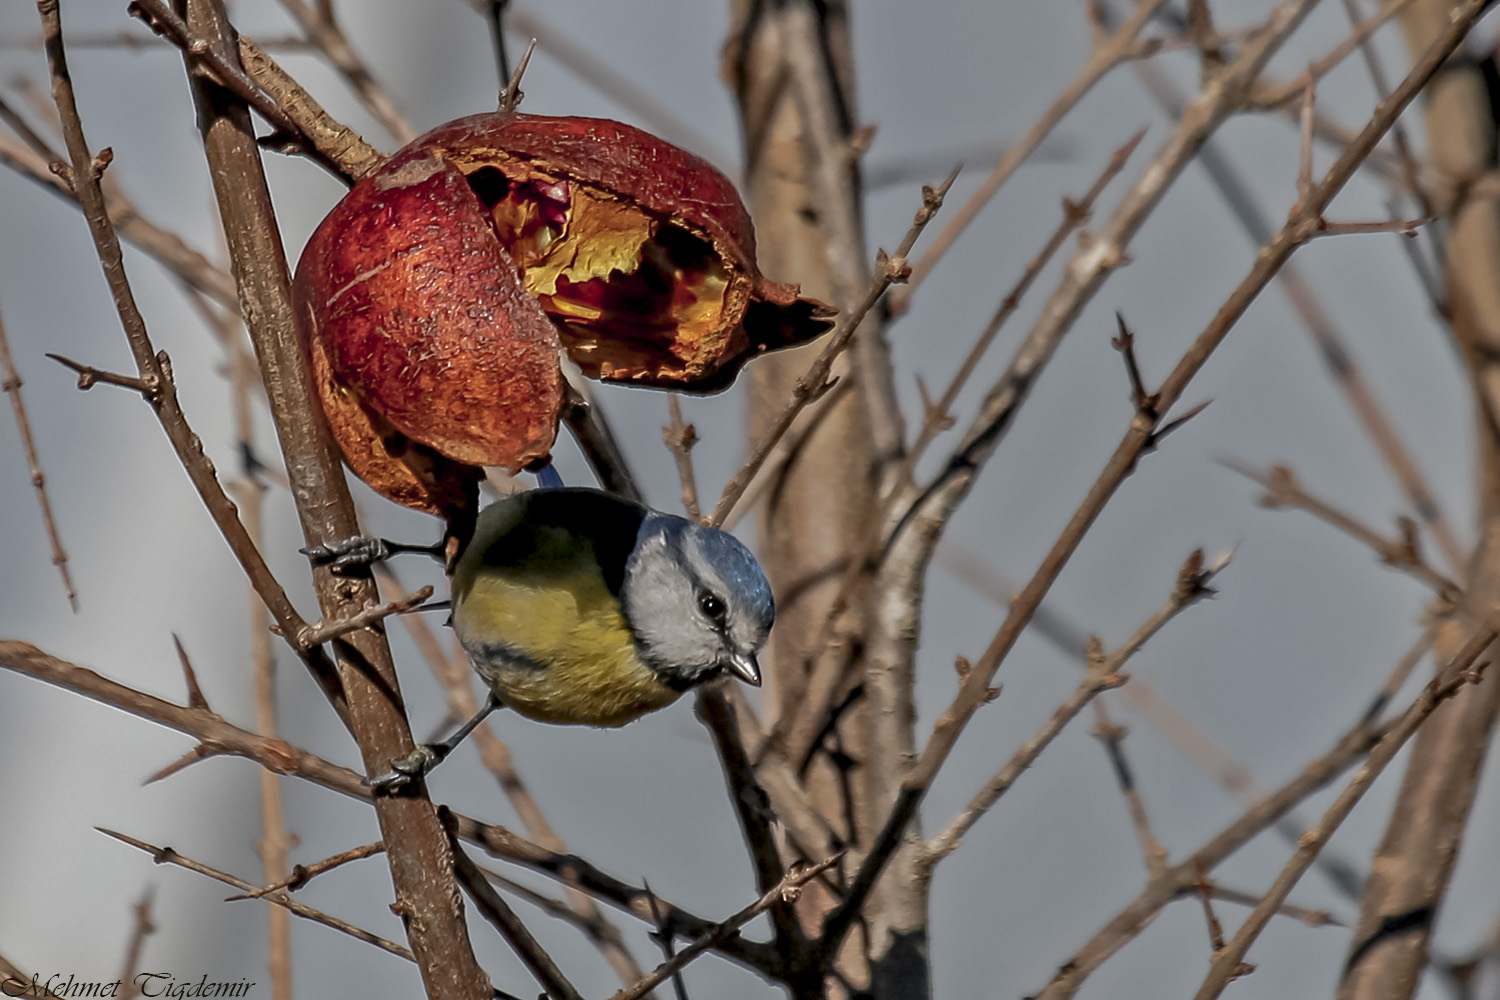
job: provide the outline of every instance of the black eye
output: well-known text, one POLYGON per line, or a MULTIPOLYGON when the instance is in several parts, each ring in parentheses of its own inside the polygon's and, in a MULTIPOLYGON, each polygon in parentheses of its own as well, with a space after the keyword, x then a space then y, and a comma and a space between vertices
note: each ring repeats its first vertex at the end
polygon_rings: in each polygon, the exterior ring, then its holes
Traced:
POLYGON ((727 610, 723 601, 711 592, 704 591, 699 594, 698 601, 700 609, 706 617, 717 623, 721 623, 727 610))

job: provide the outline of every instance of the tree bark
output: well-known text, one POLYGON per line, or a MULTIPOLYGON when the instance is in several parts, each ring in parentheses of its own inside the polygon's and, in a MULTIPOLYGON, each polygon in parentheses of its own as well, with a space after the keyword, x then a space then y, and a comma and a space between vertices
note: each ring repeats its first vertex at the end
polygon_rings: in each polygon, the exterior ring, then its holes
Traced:
MULTIPOLYGON (((1500 208, 1490 199, 1466 197, 1467 182, 1495 166, 1495 122, 1480 67, 1457 60, 1428 88, 1424 110, 1435 178, 1427 178, 1450 225, 1445 248, 1445 286, 1450 324, 1473 381, 1476 392, 1479 544, 1469 563, 1464 604, 1448 614, 1439 634, 1435 655, 1440 665, 1460 647, 1500 599, 1500 446, 1495 418, 1500 409, 1500 208)), ((1492 676, 1482 683, 1466 687, 1432 716, 1416 736, 1397 802, 1373 862, 1339 996, 1343 1000, 1391 1000, 1413 996, 1428 960, 1432 930, 1457 857, 1500 704, 1500 685, 1492 676)), ((1447 23, 1450 0, 1420 0, 1401 16, 1410 51, 1422 52, 1447 23)))
MULTIPOLYGON (((781 716, 801 706, 813 668, 822 656, 847 657, 855 666, 834 704, 849 703, 811 758, 803 779, 810 798, 851 849, 844 870, 852 873, 888 813, 915 753, 911 663, 915 646, 917 604, 885 601, 868 581, 851 594, 842 629, 830 634, 827 626, 852 558, 869 544, 885 472, 901 456, 903 433, 880 316, 877 310, 863 322, 851 352, 835 368, 839 378, 853 380, 853 388, 819 417, 819 426, 773 487, 761 515, 762 553, 778 597, 778 622, 773 638, 774 669, 769 673, 771 712, 781 716), (830 635, 846 637, 831 648, 819 647, 830 635)), ((745 189, 756 224, 760 264, 772 277, 800 282, 805 293, 845 310, 864 294, 871 278, 864 236, 846 3, 733 1, 734 30, 728 43, 726 68, 740 106, 746 145, 745 189)), ((904 849, 892 861, 866 906, 866 919, 837 955, 838 973, 854 988, 875 997, 922 997, 928 994, 926 881, 914 878, 904 849)), ((751 436, 757 439, 786 404, 789 387, 806 369, 816 345, 763 359, 750 369, 752 397, 751 436)), ((807 935, 818 935, 822 918, 835 901, 814 883, 803 895, 798 912, 807 935)))

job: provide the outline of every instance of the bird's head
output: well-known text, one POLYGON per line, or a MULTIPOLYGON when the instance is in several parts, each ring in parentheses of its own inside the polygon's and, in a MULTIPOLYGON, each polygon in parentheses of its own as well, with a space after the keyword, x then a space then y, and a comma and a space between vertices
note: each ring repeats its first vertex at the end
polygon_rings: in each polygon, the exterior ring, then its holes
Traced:
POLYGON ((620 597, 641 658, 673 688, 684 689, 713 678, 725 669, 756 687, 761 681, 756 654, 765 643, 775 617, 771 588, 755 558, 743 544, 729 534, 672 515, 652 514, 643 522, 626 570, 620 597))

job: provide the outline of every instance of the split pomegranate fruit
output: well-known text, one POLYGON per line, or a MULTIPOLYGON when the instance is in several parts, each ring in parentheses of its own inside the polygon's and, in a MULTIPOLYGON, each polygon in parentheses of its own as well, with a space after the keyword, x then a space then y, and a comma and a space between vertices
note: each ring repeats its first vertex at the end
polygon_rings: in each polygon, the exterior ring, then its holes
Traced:
POLYGON ((443 515, 469 502, 483 465, 515 470, 547 460, 563 400, 562 350, 591 378, 659 388, 711 393, 729 385, 745 361, 761 352, 805 342, 830 328, 831 310, 758 272, 752 223, 730 181, 706 162, 640 130, 609 120, 490 112, 453 121, 415 140, 351 190, 310 237, 296 272, 293 297, 319 398, 347 462, 376 491, 405 505, 443 515))

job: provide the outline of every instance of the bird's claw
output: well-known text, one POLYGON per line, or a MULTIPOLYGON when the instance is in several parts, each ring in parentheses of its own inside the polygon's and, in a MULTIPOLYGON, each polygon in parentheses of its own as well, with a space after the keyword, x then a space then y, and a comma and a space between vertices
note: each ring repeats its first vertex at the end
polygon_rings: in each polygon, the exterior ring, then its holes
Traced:
POLYGON ((299 550, 310 558, 315 565, 327 565, 336 575, 366 568, 389 559, 394 553, 391 544, 384 539, 366 536, 357 536, 350 538, 330 541, 323 544, 299 550))
POLYGON ((391 761, 391 770, 383 775, 365 779, 364 783, 378 794, 392 794, 415 782, 431 771, 446 755, 446 748, 440 744, 419 744, 409 754, 391 761))

